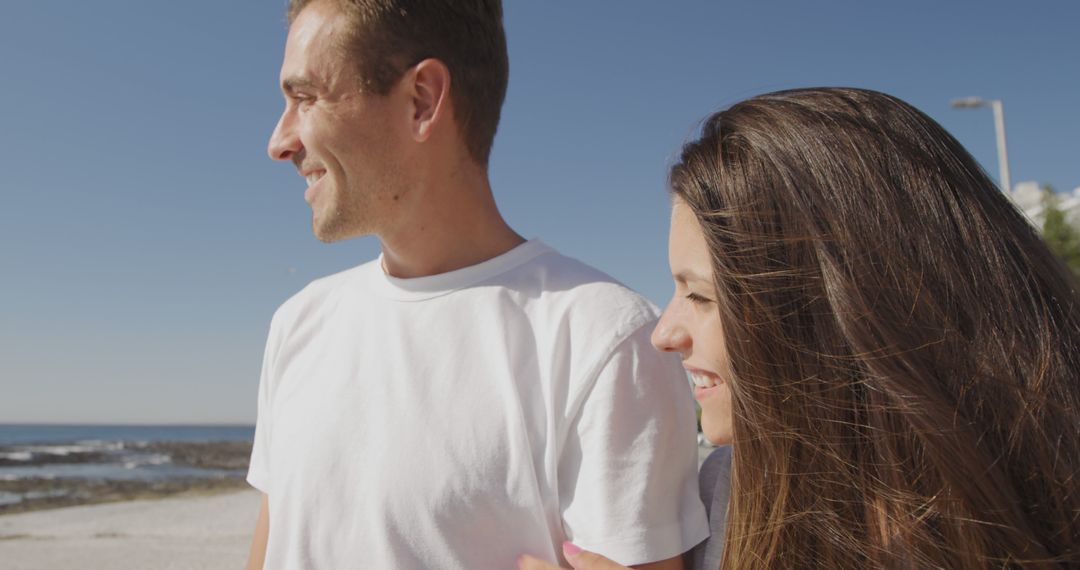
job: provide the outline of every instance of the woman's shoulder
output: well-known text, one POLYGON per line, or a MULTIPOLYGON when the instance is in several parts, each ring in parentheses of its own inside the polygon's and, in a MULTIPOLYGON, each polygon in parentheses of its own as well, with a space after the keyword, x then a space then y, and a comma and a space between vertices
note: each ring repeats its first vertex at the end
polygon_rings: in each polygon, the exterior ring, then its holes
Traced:
POLYGON ((730 479, 730 473, 732 450, 730 445, 724 445, 717 448, 710 453, 702 464, 699 470, 699 481, 701 496, 706 505, 710 505, 718 480, 723 480, 726 484, 730 479))
POLYGON ((719 447, 712 451, 702 464, 699 473, 699 480, 701 496, 709 517, 710 536, 706 541, 698 545, 691 551, 688 561, 690 570, 713 570, 719 567, 723 555, 727 513, 730 494, 730 470, 732 458, 732 448, 728 445, 719 447))

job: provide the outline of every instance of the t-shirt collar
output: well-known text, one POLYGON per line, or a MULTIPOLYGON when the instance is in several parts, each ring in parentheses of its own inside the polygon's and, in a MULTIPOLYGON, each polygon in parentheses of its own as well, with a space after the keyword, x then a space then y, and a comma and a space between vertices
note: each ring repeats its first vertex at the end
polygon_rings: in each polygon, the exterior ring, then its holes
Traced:
POLYGON ((533 238, 502 254, 474 265, 435 275, 405 279, 389 276, 383 270, 383 258, 381 254, 378 259, 368 264, 362 276, 363 280, 375 293, 387 298, 405 301, 419 301, 444 295, 482 282, 502 274, 533 259, 538 256, 553 250, 538 239, 533 238))

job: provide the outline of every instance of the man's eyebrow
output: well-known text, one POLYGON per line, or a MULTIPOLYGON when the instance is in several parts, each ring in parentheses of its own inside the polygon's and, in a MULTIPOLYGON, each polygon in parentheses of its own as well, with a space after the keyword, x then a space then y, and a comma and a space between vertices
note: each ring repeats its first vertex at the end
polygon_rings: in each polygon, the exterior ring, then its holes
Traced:
POLYGON ((282 90, 286 93, 293 93, 298 90, 303 89, 309 89, 315 86, 315 83, 309 79, 296 77, 293 77, 282 80, 281 85, 282 90))

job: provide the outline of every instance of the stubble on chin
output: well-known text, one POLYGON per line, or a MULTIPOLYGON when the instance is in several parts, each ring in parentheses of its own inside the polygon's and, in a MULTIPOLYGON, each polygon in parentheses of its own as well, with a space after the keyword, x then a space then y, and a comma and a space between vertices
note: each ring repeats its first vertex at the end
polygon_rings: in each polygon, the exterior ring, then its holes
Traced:
POLYGON ((340 238, 336 238, 334 235, 326 233, 322 228, 313 225, 313 233, 314 237, 320 241, 328 244, 340 241, 340 238))
POLYGON ((343 231, 340 211, 335 209, 325 213, 324 218, 320 219, 315 216, 312 219, 312 230, 315 237, 323 243, 332 243, 346 239, 343 231))
POLYGON ((337 203, 325 210, 321 218, 313 214, 312 221, 312 230, 315 237, 325 243, 332 243, 368 234, 365 221, 361 212, 342 207, 337 203))

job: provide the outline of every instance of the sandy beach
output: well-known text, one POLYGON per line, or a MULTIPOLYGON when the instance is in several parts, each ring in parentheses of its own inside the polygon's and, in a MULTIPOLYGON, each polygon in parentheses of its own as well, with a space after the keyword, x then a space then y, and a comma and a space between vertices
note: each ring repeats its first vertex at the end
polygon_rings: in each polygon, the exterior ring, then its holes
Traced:
POLYGON ((246 560, 252 530, 258 513, 260 496, 256 490, 245 490, 208 496, 181 496, 170 498, 80 506, 0 516, 0 566, 9 570, 28 570, 68 568, 132 570, 241 569, 246 560))

